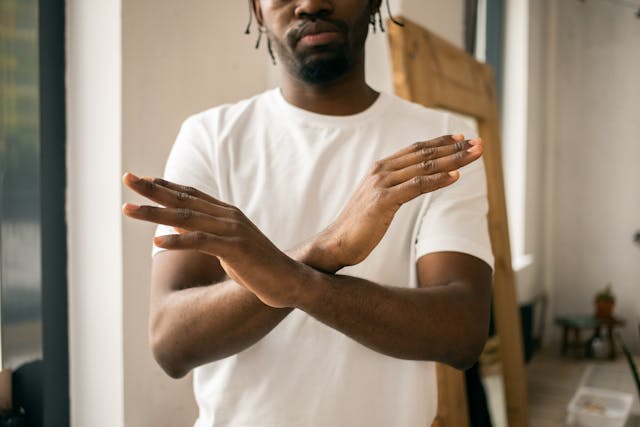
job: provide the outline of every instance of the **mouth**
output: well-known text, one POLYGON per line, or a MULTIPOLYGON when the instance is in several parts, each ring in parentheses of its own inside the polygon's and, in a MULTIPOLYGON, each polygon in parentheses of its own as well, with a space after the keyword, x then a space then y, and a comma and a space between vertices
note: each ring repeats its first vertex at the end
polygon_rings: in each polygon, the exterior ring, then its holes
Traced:
POLYGON ((340 35, 338 32, 332 31, 325 31, 317 33, 308 34, 304 36, 299 40, 299 44, 307 46, 320 46, 329 44, 338 40, 340 35))
POLYGON ((338 25, 325 21, 316 21, 314 22, 307 22, 294 30, 292 35, 295 43, 307 47, 311 47, 327 45, 338 41, 342 36, 342 32, 338 25))

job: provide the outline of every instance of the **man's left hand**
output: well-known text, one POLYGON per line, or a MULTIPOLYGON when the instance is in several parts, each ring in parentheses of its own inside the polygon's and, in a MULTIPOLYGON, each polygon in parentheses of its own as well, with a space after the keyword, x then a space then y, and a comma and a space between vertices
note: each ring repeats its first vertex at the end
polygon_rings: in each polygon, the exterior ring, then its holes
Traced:
POLYGON ((155 237, 154 244, 161 248, 172 250, 196 250, 217 257, 229 277, 252 292, 267 305, 274 307, 293 307, 301 287, 306 281, 300 276, 312 270, 296 262, 276 247, 238 208, 220 201, 196 189, 172 183, 162 179, 139 178, 128 172, 123 178, 124 183, 135 192, 163 206, 164 207, 142 206, 126 203, 123 207, 123 213, 132 218, 172 226, 180 233, 178 234, 155 237))

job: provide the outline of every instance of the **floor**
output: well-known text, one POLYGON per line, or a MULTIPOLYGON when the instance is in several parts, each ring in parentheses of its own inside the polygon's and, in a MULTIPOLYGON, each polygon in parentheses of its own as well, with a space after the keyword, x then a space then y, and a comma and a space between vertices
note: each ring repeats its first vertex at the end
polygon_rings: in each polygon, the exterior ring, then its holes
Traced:
POLYGON ((580 384, 586 369, 591 362, 564 357, 559 357, 553 350, 536 354, 527 367, 529 409, 532 427, 541 427, 564 426, 567 412, 567 405, 580 384))
POLYGON ((627 426, 640 426, 640 407, 631 374, 624 358, 620 355, 615 361, 607 361, 561 357, 557 349, 550 349, 536 354, 527 367, 528 395, 531 427, 558 427, 567 425, 567 406, 579 386, 587 386, 611 389, 632 393, 635 398, 632 414, 627 426))

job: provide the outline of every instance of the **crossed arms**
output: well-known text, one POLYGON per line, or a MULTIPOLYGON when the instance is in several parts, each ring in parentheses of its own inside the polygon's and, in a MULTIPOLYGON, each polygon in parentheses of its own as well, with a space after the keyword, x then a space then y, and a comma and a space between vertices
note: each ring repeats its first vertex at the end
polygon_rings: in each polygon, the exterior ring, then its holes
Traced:
POLYGON ((152 269, 150 329, 151 348, 158 362, 171 377, 182 377, 194 367, 238 353, 261 339, 294 309, 299 309, 366 346, 393 357, 418 360, 435 360, 462 369, 471 365, 477 358, 487 336, 490 294, 491 270, 486 263, 470 255, 453 252, 431 253, 420 258, 417 265, 420 288, 388 287, 355 277, 334 274, 341 268, 361 262, 380 242, 400 206, 420 195, 451 184, 460 177, 457 169, 478 159, 483 151, 481 140, 465 141, 460 134, 414 144, 376 163, 364 179, 337 219, 309 242, 285 253, 276 248, 240 210, 195 189, 158 179, 138 178, 130 173, 124 176, 126 186, 164 207, 125 205, 122 212, 133 218, 176 227, 178 234, 154 238, 154 244, 168 250, 155 255, 152 269))

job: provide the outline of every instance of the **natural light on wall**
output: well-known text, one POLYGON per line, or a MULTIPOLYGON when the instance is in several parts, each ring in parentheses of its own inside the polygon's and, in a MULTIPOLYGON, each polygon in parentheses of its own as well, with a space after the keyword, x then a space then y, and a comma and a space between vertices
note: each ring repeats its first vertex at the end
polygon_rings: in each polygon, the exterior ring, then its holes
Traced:
MULTIPOLYGON (((533 256, 526 253, 525 242, 526 183, 527 165, 526 157, 527 145, 528 64, 529 2, 508 0, 505 3, 506 10, 504 35, 503 74, 502 118, 501 122, 504 177, 513 268, 517 272, 524 269, 533 263, 533 256)), ((487 0, 478 0, 478 9, 476 39, 476 58, 481 61, 486 60, 487 0)))
POLYGON ((525 221, 527 158, 527 125, 528 105, 529 5, 529 1, 507 1, 506 6, 504 48, 504 76, 502 133, 503 137, 503 163, 505 174, 505 185, 511 235, 512 254, 514 270, 522 270, 533 262, 532 256, 527 254, 525 250, 525 221))

